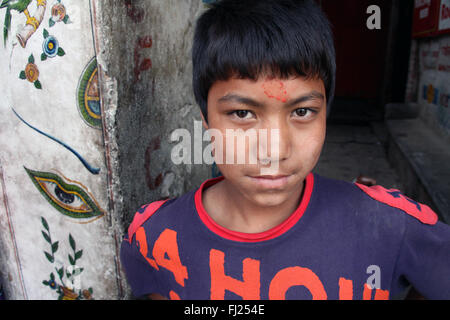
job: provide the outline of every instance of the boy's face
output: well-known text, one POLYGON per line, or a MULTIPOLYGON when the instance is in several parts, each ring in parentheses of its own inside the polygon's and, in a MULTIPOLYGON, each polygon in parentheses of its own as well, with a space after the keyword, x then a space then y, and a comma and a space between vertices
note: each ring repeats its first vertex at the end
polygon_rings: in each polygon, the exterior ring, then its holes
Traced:
POLYGON ((305 178, 315 166, 318 160, 324 143, 326 131, 326 96, 323 81, 319 79, 291 78, 287 80, 265 77, 260 77, 257 81, 233 78, 226 81, 217 81, 210 89, 208 96, 208 124, 203 123, 207 129, 217 129, 222 133, 222 159, 216 151, 215 157, 218 168, 226 179, 226 183, 236 192, 242 195, 254 205, 263 207, 280 205, 290 197, 297 195, 300 191, 305 178), (234 164, 226 164, 227 147, 227 129, 246 131, 252 129, 258 133, 257 143, 247 141, 243 147, 237 148, 237 138, 234 143, 234 164), (245 164, 236 164, 238 155, 246 154, 245 164), (271 140, 271 134, 278 134, 278 142, 271 140), (250 161, 250 155, 256 156, 256 163, 250 161), (263 139, 265 135, 259 135, 265 128, 267 139, 263 139), (263 149, 263 141, 268 141, 263 149))

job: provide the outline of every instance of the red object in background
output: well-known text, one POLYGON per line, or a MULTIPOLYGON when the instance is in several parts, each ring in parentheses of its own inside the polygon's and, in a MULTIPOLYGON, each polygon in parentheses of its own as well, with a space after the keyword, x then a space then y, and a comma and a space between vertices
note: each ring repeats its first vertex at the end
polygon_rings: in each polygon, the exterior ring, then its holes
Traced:
POLYGON ((413 17, 413 38, 435 36, 438 32, 440 9, 441 0, 415 0, 414 12, 413 17))
POLYGON ((441 34, 446 33, 450 33, 450 0, 441 0, 440 7, 439 16, 439 20, 438 33, 441 34))

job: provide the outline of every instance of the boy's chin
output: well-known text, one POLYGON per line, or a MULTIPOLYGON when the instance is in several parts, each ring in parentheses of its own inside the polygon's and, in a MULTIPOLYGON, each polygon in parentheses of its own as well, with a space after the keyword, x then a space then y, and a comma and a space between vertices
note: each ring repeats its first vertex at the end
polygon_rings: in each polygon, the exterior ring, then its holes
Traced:
POLYGON ((251 199, 250 199, 254 204, 256 206, 267 208, 273 207, 275 208, 281 205, 289 199, 290 195, 289 193, 276 191, 270 192, 272 191, 267 191, 265 192, 256 194, 252 194, 251 199))

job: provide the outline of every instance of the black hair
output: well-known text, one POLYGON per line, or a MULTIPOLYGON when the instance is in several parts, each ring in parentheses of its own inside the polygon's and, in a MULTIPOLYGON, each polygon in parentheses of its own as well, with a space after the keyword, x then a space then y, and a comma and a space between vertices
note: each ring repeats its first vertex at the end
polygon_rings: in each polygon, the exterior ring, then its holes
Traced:
POLYGON ((320 78, 324 83, 328 105, 327 113, 334 95, 336 66, 333 37, 329 21, 318 5, 312 0, 220 0, 211 4, 209 9, 202 14, 197 21, 192 51, 193 67, 193 87, 195 98, 207 122, 207 99, 209 90, 216 81, 229 79, 233 77, 256 80, 262 75, 286 79, 292 76, 303 76, 307 78, 320 78))

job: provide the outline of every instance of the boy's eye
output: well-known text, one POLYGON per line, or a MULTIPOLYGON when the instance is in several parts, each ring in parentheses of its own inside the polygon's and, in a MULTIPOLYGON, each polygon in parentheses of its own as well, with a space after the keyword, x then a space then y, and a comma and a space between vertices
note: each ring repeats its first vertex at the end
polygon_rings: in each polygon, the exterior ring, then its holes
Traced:
POLYGON ((237 110, 230 112, 230 115, 233 115, 240 119, 251 119, 252 117, 252 113, 250 111, 246 110, 237 110))
POLYGON ((242 110, 238 110, 236 113, 236 115, 240 118, 245 118, 249 113, 248 111, 242 110))
POLYGON ((308 118, 314 115, 314 114, 318 112, 314 110, 309 108, 297 108, 293 113, 294 116, 297 117, 304 118, 308 118))

